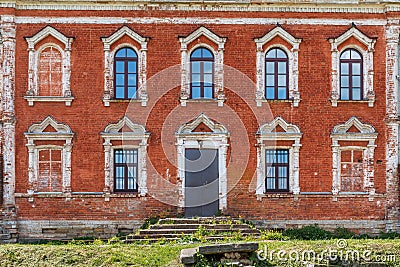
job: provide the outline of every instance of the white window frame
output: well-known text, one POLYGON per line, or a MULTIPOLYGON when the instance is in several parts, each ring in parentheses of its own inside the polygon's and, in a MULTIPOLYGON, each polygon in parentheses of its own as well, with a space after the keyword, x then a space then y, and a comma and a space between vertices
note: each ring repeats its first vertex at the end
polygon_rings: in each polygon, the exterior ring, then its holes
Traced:
POLYGON ((276 117, 274 120, 259 127, 256 135, 257 141, 257 181, 256 194, 259 201, 264 196, 268 194, 265 190, 265 178, 266 174, 265 163, 265 151, 268 149, 289 149, 289 192, 298 195, 300 194, 299 175, 299 161, 301 144, 300 141, 302 134, 298 126, 293 124, 287 123, 282 117, 276 117), (265 145, 266 140, 268 145, 272 142, 281 141, 293 141, 292 146, 265 145), (283 132, 277 132, 273 131, 279 126, 285 131, 283 132))
POLYGON ((62 123, 58 123, 52 116, 47 116, 42 122, 31 125, 25 135, 27 142, 26 146, 27 146, 29 155, 28 160, 28 181, 29 183, 27 192, 29 197, 29 201, 32 202, 34 194, 40 193, 36 188, 38 176, 38 161, 39 150, 57 148, 62 148, 62 192, 66 197, 70 197, 71 193, 71 171, 72 139, 74 134, 69 126, 62 123), (49 141, 49 145, 36 145, 34 141, 49 141), (51 144, 51 141, 63 141, 66 143, 62 146, 51 144), (57 132, 43 132, 49 126, 53 127, 57 132))
POLYGON ((362 123, 357 117, 351 117, 348 121, 343 124, 336 125, 333 129, 331 136, 332 142, 332 172, 333 176, 332 187, 332 194, 335 196, 341 192, 341 151, 354 149, 363 150, 363 161, 367 164, 366 169, 364 166, 364 185, 371 199, 373 199, 375 193, 374 184, 374 159, 375 141, 378 135, 373 126, 362 123), (368 142, 367 147, 355 146, 341 146, 339 141, 364 141, 368 142), (354 126, 360 132, 348 132, 349 129, 354 126))
POLYGON ((337 107, 338 102, 367 102, 369 107, 373 107, 375 102, 374 81, 374 74, 373 63, 374 47, 377 40, 370 38, 355 27, 354 26, 338 37, 329 39, 331 46, 332 68, 332 83, 331 102, 333 107, 337 107), (350 48, 352 48, 358 51, 362 55, 363 71, 363 95, 362 100, 340 100, 340 56, 342 52, 350 48), (351 37, 355 38, 364 45, 365 45, 366 49, 355 44, 351 44, 341 47, 339 46, 351 37))
POLYGON ((226 210, 227 206, 227 163, 228 139, 230 134, 225 126, 213 121, 203 113, 202 113, 191 122, 181 125, 176 133, 177 143, 177 153, 178 175, 178 183, 180 183, 179 190, 179 207, 185 207, 185 149, 189 148, 204 149, 218 149, 218 167, 219 175, 218 179, 219 183, 219 210, 226 210), (207 126, 212 132, 194 132, 197 126, 202 123, 207 126))
POLYGON ((103 102, 106 107, 110 106, 110 102, 116 102, 127 101, 123 100, 115 99, 114 74, 114 60, 115 54, 120 48, 127 47, 134 49, 138 57, 138 73, 137 98, 127 100, 133 102, 140 102, 142 106, 146 106, 148 101, 148 95, 146 86, 147 72, 147 45, 149 38, 140 35, 127 26, 123 26, 108 37, 101 37, 104 47, 104 87, 103 102), (122 43, 110 50, 113 44, 125 35, 129 37, 140 45, 140 49, 131 43, 122 43))
POLYGON ((65 106, 70 106, 74 98, 72 95, 70 87, 71 63, 71 46, 74 38, 66 36, 51 26, 47 26, 33 36, 25 38, 28 44, 29 59, 28 64, 28 89, 24 97, 28 102, 28 106, 33 106, 35 102, 65 102, 65 106), (61 53, 62 59, 62 96, 39 96, 39 60, 41 52, 48 47, 53 47, 61 53), (47 36, 52 36, 63 44, 64 48, 54 43, 50 42, 44 44, 38 48, 36 46, 40 41, 44 40, 47 36))
POLYGON ((214 100, 218 101, 218 106, 222 106, 225 100, 224 85, 224 72, 223 68, 224 62, 224 46, 227 39, 219 36, 202 26, 186 37, 181 37, 179 38, 181 45, 181 89, 180 98, 181 106, 186 106, 186 102, 197 101, 211 101, 208 99, 190 99, 191 81, 190 58, 191 52, 200 47, 204 47, 210 50, 214 56, 214 100), (204 36, 213 42, 218 46, 217 51, 209 45, 203 43, 195 45, 189 51, 188 48, 189 45, 203 35, 204 36))
MULTIPOLYGON (((114 149, 138 149, 138 172, 137 176, 138 190, 138 196, 144 196, 148 193, 147 182, 147 169, 146 165, 147 157, 147 143, 150 135, 147 131, 144 126, 134 123, 126 116, 125 116, 116 123, 109 124, 101 134, 101 136, 104 140, 103 144, 104 148, 105 166, 104 164, 105 176, 105 187, 103 191, 105 195, 105 200, 109 201, 110 194, 114 192, 114 149), (112 141, 141 141, 138 145, 125 144, 119 145, 113 145, 112 141), (130 130, 121 132, 124 127, 126 127, 130 130)), ((130 194, 129 192, 124 194, 130 194)))
MULTIPOLYGON (((294 37, 280 26, 278 26, 262 37, 254 39, 257 48, 256 61, 256 99, 257 106, 261 107, 263 102, 267 102, 265 95, 265 56, 268 51, 273 48, 279 48, 285 51, 288 57, 289 70, 288 75, 289 75, 288 80, 289 80, 288 89, 289 93, 288 98, 292 102, 294 107, 298 107, 300 101, 301 101, 299 88, 298 85, 298 59, 299 47, 302 40, 294 37), (273 44, 269 45, 264 49, 265 45, 277 37, 281 38, 292 46, 289 48, 281 44, 273 44)), ((283 100, 275 100, 279 102, 283 100)), ((269 101, 275 101, 274 99, 269 101)))

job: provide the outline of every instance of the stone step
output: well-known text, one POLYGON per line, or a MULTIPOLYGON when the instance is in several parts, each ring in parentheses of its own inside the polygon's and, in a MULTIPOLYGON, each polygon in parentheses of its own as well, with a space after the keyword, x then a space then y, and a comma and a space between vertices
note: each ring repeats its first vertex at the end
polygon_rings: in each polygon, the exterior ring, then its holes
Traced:
MULTIPOLYGON (((143 242, 147 242, 152 243, 162 241, 166 241, 168 242, 181 240, 181 237, 183 236, 175 237, 177 236, 171 237, 167 237, 163 236, 157 237, 153 237, 149 238, 147 237, 133 236, 136 237, 132 239, 128 239, 121 241, 124 243, 130 243, 143 242)), ((208 241, 214 241, 223 240, 227 237, 225 236, 208 236, 203 238, 208 241)))
MULTIPOLYGON (((199 229, 148 229, 144 230, 140 230, 139 233, 141 235, 158 235, 177 234, 185 234, 187 235, 196 233, 199 229)), ((221 233, 226 233, 237 232, 253 234, 259 234, 259 231, 255 229, 251 229, 247 228, 249 229, 239 229, 241 230, 234 229, 236 230, 228 229, 221 229, 205 230, 216 234, 221 233)))
POLYGON ((205 224, 203 223, 210 224, 217 224, 221 222, 230 222, 234 224, 239 224, 241 223, 239 219, 234 219, 230 217, 200 217, 196 218, 168 218, 160 219, 158 224, 205 224))
POLYGON ((11 239, 11 235, 7 234, 0 234, 0 240, 7 240, 11 239))
POLYGON ((192 229, 196 230, 200 227, 201 227, 208 230, 219 229, 236 230, 247 229, 251 229, 249 225, 245 224, 201 224, 197 223, 195 224, 160 224, 152 225, 151 224, 150 229, 192 229))

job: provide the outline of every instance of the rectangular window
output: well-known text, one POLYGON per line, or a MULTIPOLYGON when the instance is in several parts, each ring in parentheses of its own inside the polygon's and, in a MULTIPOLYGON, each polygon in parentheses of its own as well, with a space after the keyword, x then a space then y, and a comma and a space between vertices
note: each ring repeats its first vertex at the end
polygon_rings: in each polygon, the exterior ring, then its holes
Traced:
POLYGON ((137 182, 138 164, 138 149, 115 149, 114 152, 114 184, 115 192, 137 192, 138 190, 137 182))
POLYGON ((44 149, 37 152, 39 157, 38 162, 38 180, 37 192, 62 192, 62 149, 44 149))
POLYGON ((341 191, 346 192, 361 192, 365 191, 364 187, 363 178, 364 177, 363 170, 363 150, 341 150, 341 191))
POLYGON ((265 178, 266 192, 289 192, 289 149, 266 149, 266 176, 265 178))

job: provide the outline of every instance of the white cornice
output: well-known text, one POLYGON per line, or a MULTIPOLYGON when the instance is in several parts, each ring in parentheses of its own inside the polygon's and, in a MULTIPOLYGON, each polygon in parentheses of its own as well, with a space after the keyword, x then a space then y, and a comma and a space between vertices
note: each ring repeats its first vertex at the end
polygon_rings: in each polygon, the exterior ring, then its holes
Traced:
POLYGON ((73 0, 59 1, 41 1, 40 2, 20 0, 18 1, 4 1, 0 3, 0 7, 8 7, 15 8, 19 10, 157 10, 180 11, 236 11, 241 12, 245 11, 266 12, 315 12, 319 13, 323 12, 332 13, 383 13, 387 11, 400 11, 400 5, 398 1, 381 1, 375 0, 371 1, 353 0, 343 0, 339 1, 327 0, 298 0, 294 1, 284 0, 260 0, 255 3, 250 0, 227 0, 223 1, 207 0, 188 1, 184 0, 178 0, 174 1, 168 0, 160 0, 154 1, 144 0, 140 1, 134 0, 120 0, 115 3, 103 0, 85 0, 77 1, 73 0))
POLYGON ((222 18, 218 17, 214 18, 202 17, 188 17, 184 18, 170 17, 164 17, 160 18, 154 17, 39 17, 35 16, 29 17, 25 17, 21 16, 14 19, 17 24, 102 24, 106 25, 115 24, 165 24, 180 25, 184 24, 201 25, 205 24, 224 25, 276 25, 277 23, 291 25, 339 25, 343 26, 348 25, 353 22, 358 26, 368 25, 369 26, 383 26, 387 24, 387 19, 356 19, 352 20, 346 19, 310 19, 306 18, 300 19, 289 18, 285 19, 281 18, 222 18))

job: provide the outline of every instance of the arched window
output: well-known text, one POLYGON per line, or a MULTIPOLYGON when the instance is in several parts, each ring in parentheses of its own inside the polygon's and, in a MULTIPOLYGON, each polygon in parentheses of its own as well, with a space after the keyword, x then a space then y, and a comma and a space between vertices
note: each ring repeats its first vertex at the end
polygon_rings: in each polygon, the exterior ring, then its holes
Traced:
POLYGON ((363 65, 362 58, 359 52, 354 49, 346 49, 340 56, 340 100, 363 100, 363 88, 362 71, 363 65))
POLYGON ((213 98, 214 84, 213 78, 214 68, 214 56, 210 50, 201 47, 196 49, 192 52, 190 57, 191 69, 191 98, 194 99, 204 98, 211 99, 213 98))
POLYGON ((137 53, 133 49, 125 47, 118 50, 115 55, 114 60, 114 73, 115 95, 115 99, 124 99, 137 98, 138 70, 137 72, 138 58, 137 53))
POLYGON ((265 63, 265 95, 266 99, 288 99, 288 72, 289 74, 288 58, 287 54, 281 49, 277 48, 274 48, 269 50, 266 54, 265 63))
POLYGON ((39 56, 38 73, 39 71, 39 96, 62 96, 62 57, 61 52, 56 48, 51 46, 42 50, 39 56))

